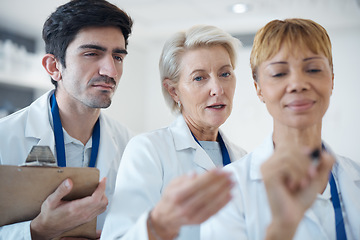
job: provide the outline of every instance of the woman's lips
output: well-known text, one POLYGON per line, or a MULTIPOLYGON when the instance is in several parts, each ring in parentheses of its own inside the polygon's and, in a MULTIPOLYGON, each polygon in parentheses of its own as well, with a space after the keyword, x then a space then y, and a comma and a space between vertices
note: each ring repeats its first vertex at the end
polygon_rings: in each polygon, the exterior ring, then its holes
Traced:
POLYGON ((312 100, 295 100, 297 101, 293 101, 286 105, 286 107, 292 110, 297 111, 302 111, 310 109, 314 104, 316 102, 312 100))
POLYGON ((226 107, 226 105, 224 104, 214 104, 209 106, 206 108, 213 109, 222 109, 226 107))

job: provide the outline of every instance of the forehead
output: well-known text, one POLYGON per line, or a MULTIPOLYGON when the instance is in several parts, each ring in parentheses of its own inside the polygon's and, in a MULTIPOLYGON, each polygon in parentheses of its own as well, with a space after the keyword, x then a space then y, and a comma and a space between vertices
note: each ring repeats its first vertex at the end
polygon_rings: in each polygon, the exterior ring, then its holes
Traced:
POLYGON ((82 45, 93 44, 101 46, 110 49, 114 49, 116 48, 121 49, 125 49, 125 39, 120 29, 116 27, 88 27, 80 30, 76 35, 73 41, 69 44, 68 49, 75 49, 82 45))
POLYGON ((181 57, 181 62, 180 66, 181 68, 185 67, 190 69, 203 68, 209 66, 213 66, 219 64, 225 65, 226 64, 231 64, 230 61, 230 57, 227 51, 223 46, 219 45, 215 45, 213 46, 209 46, 199 47, 185 51, 181 57))
POLYGON ((290 58, 302 60, 306 58, 317 56, 320 56, 325 58, 324 54, 319 53, 315 53, 310 50, 310 48, 305 45, 294 45, 282 44, 278 52, 274 53, 274 55, 269 57, 265 62, 277 61, 286 60, 290 58))

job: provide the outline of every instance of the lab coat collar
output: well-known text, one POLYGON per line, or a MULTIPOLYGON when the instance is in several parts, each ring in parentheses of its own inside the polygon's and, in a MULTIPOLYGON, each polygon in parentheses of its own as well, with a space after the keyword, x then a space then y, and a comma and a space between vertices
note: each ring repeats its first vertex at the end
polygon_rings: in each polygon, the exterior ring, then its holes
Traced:
POLYGON ((254 180, 258 180, 262 179, 262 175, 260 169, 261 166, 263 162, 264 162, 273 154, 274 150, 272 136, 272 132, 259 147, 255 149, 253 153, 250 154, 252 154, 250 166, 250 179, 254 180))
POLYGON ((175 121, 170 125, 170 130, 172 133, 174 141, 174 143, 176 151, 181 151, 190 148, 194 149, 195 151, 193 160, 197 165, 206 170, 208 170, 212 169, 216 167, 214 163, 203 149, 195 140, 192 135, 190 130, 185 121, 182 115, 179 115, 175 121))
MULTIPOLYGON (((332 169, 332 173, 333 173, 336 180, 337 188, 338 192, 343 196, 342 199, 343 203, 342 206, 345 207, 346 217, 348 219, 347 223, 357 223, 359 218, 358 214, 360 211, 360 204, 352 204, 359 201, 360 197, 360 167, 348 159, 335 155, 327 144, 325 144, 327 151, 331 153, 336 157, 336 161, 332 169)), ((319 229, 325 234, 322 229, 321 225, 311 207, 309 210, 305 212, 305 217, 317 224, 319 229)), ((360 231, 360 225, 350 224, 346 231, 350 229, 351 233, 347 232, 348 238, 349 240, 349 235, 356 236, 360 231)))
POLYGON ((49 115, 49 109, 50 111, 49 102, 50 98, 54 91, 55 90, 50 90, 39 98, 33 103, 29 107, 28 115, 26 123, 25 132, 25 137, 30 138, 35 138, 39 140, 38 145, 48 145, 54 154, 54 138, 53 129, 50 122, 49 115))
POLYGON ((191 132, 182 115, 180 114, 176 119, 170 126, 170 129, 172 133, 176 150, 179 151, 189 148, 197 149, 198 145, 194 139, 191 132))
MULTIPOLYGON (((35 138, 39 140, 38 145, 48 145, 55 155, 55 145, 54 134, 52 124, 52 118, 50 104, 50 98, 54 91, 55 90, 51 90, 39 98, 32 104, 29 107, 28 115, 25 130, 25 137, 30 138, 35 138)), ((115 141, 111 129, 109 129, 109 125, 104 122, 108 120, 100 112, 100 142, 99 149, 96 166, 100 171, 101 176, 107 176, 107 174, 110 169, 111 161, 99 161, 99 159, 115 159, 122 156, 115 156, 119 150, 112 148, 118 145, 113 142, 115 141)))
POLYGON ((118 150, 119 144, 116 143, 116 139, 112 130, 111 129, 109 124, 105 124, 108 119, 104 117, 103 113, 100 113, 99 120, 100 118, 100 137, 99 150, 96 163, 96 167, 100 170, 100 179, 101 179, 106 176, 108 176, 108 172, 109 172, 112 166, 113 162, 111 159, 120 159, 121 157, 119 154, 120 151, 118 150))

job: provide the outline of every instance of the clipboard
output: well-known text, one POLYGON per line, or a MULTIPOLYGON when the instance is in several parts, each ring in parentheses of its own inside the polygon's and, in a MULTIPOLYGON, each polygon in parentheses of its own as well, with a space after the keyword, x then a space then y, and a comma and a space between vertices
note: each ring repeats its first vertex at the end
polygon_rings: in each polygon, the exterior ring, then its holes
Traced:
MULTIPOLYGON (((62 199, 68 201, 89 196, 95 191, 99 183, 99 170, 95 168, 57 167, 32 165, 28 166, 20 166, 0 165, 0 226, 31 220, 35 218, 40 212, 42 204, 48 196, 54 192, 57 188, 66 178, 70 178, 73 182, 73 188, 69 194, 62 199)), ((62 234, 61 236, 96 238, 96 217, 95 219, 72 230, 62 234)), ((40 160, 36 159, 39 164, 40 160)), ((49 150, 52 155, 51 150, 49 150)))

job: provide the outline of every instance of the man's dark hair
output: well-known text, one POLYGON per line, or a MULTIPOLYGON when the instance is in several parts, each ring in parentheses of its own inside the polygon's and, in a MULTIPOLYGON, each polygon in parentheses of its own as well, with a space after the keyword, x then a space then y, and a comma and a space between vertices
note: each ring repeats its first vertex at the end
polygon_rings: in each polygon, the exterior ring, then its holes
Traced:
MULTIPOLYGON (((133 22, 129 15, 116 6, 104 0, 72 0, 56 9, 45 22, 43 28, 42 36, 45 43, 45 48, 46 52, 54 55, 64 67, 66 67, 65 58, 67 46, 72 42, 79 31, 87 27, 116 27, 120 29, 125 39, 125 48, 128 44, 128 38, 131 33, 131 30, 133 22)), ((57 81, 51 80, 54 85, 57 86, 57 81)))

